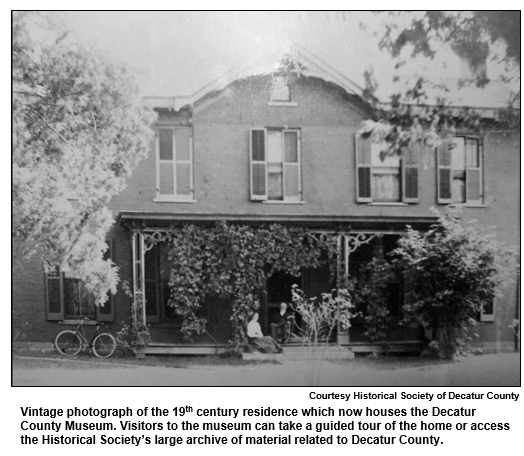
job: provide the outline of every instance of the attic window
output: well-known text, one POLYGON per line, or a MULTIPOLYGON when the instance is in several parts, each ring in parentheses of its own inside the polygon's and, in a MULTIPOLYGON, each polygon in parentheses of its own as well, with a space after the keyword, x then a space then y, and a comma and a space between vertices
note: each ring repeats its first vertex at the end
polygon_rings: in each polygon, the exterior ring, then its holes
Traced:
POLYGON ((289 85, 285 77, 279 76, 275 76, 272 81, 271 96, 271 102, 292 102, 291 90, 289 85))

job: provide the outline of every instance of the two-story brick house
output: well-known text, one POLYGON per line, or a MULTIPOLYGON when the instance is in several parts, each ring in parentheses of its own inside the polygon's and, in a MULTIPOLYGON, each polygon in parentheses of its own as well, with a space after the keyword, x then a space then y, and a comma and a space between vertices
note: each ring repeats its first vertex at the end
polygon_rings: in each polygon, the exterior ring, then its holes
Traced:
MULTIPOLYGON (((377 246, 390 251, 407 225, 424 231, 437 219, 429 209, 455 203, 464 205, 464 219, 476 219, 485 226, 496 225, 498 238, 510 244, 519 245, 519 192, 520 146, 518 133, 492 127, 483 137, 465 132, 455 135, 453 149, 413 149, 400 157, 379 158, 379 147, 358 135, 362 122, 371 115, 361 97, 361 89, 330 67, 315 58, 298 54, 299 71, 262 73, 245 77, 223 77, 191 97, 144 98, 159 114, 150 154, 135 170, 124 192, 110 203, 118 221, 109 235, 111 257, 120 269, 121 280, 129 282, 132 293, 146 296, 145 317, 151 328, 153 343, 181 344, 178 319, 168 304, 170 267, 161 241, 166 231, 188 224, 212 225, 219 221, 255 225, 277 223, 317 230, 350 232, 341 239, 339 255, 345 272, 352 275, 377 246)), ((129 315, 132 298, 121 291, 102 308, 96 308, 74 278, 63 275, 47 277, 35 258, 13 276, 13 325, 16 341, 51 342, 63 323, 85 316, 108 322, 116 332, 129 315)), ((482 344, 500 349, 511 349, 516 341, 509 326, 517 314, 518 294, 515 284, 489 309, 485 309, 479 321, 482 344)), ((270 309, 282 301, 290 301, 290 286, 296 282, 309 296, 331 290, 334 285, 328 270, 304 271, 300 279, 278 273, 268 281, 267 302, 262 303, 262 327, 266 330, 270 309)), ((211 339, 207 334, 195 339, 198 345, 227 341, 230 336, 228 302, 216 302, 205 309, 211 339)), ((392 314, 400 316, 402 301, 401 280, 388 284, 392 314)), ((340 344, 365 340, 357 328, 337 335, 340 344)), ((391 331, 392 340, 414 340, 420 336, 416 330, 391 331)), ((492 111, 485 109, 482 114, 492 117, 492 111)))

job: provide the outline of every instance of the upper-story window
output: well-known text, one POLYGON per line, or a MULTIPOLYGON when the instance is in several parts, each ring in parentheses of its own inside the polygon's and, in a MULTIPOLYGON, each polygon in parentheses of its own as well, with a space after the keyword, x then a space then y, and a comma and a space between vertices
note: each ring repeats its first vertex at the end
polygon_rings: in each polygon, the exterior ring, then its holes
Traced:
POLYGON ((292 92, 289 84, 286 78, 282 76, 275 76, 272 81, 271 94, 271 102, 292 102, 292 92))
POLYGON ((294 130, 278 128, 266 128, 264 129, 252 129, 250 133, 250 153, 251 199, 265 201, 300 202, 302 193, 301 187, 300 150, 300 130, 294 130))
POLYGON ((437 156, 438 172, 437 176, 438 186, 438 202, 444 204, 456 203, 463 204, 480 205, 483 203, 482 166, 482 141, 477 137, 458 136, 442 142, 437 149, 437 156))
POLYGON ((157 176, 156 189, 156 201, 192 201, 194 196, 193 185, 193 163, 192 140, 191 129, 188 127, 158 127, 156 145, 156 172, 157 176))
POLYGON ((365 138, 357 134, 356 139, 356 166, 357 202, 376 203, 393 203, 397 202, 412 203, 418 202, 418 186, 420 146, 417 142, 404 151, 402 156, 386 156, 381 152, 386 149, 384 144, 373 142, 370 137, 365 138))

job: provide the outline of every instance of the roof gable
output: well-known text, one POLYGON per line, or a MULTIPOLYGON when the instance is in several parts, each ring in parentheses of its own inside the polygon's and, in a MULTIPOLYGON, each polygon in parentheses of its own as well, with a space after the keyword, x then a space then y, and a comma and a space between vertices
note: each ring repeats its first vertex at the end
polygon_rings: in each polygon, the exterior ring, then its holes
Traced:
POLYGON ((189 96, 157 97, 144 97, 144 103, 153 108, 173 109, 177 111, 186 106, 193 107, 198 101, 211 94, 220 92, 233 82, 250 76, 276 74, 287 74, 294 73, 298 76, 315 77, 337 85, 344 89, 348 94, 362 96, 363 88, 358 85, 313 54, 302 47, 294 46, 289 52, 283 55, 281 61, 268 64, 263 64, 257 67, 249 67, 231 70, 207 84, 189 96))

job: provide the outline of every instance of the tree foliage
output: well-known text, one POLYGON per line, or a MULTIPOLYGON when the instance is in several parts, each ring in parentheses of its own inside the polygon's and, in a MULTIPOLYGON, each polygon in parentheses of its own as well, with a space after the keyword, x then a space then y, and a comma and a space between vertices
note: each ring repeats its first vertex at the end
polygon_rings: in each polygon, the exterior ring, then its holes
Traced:
POLYGON ((515 264, 516 250, 506 246, 494 239, 493 235, 483 232, 482 228, 473 221, 462 225, 460 210, 451 208, 445 213, 440 215, 438 221, 426 232, 420 232, 410 229, 399 241, 399 246, 393 253, 398 257, 397 264, 403 272, 406 291, 404 309, 405 319, 435 330, 441 357, 452 358, 465 335, 477 322, 483 307, 491 304, 500 292, 500 288, 511 282, 516 272, 515 264))
POLYGON ((125 70, 109 63, 100 55, 76 42, 65 30, 56 30, 39 13, 14 13, 12 57, 13 67, 12 141, 13 145, 13 234, 17 255, 29 255, 40 249, 47 267, 61 266, 73 270, 100 302, 106 299, 108 289, 115 290, 117 276, 115 266, 102 258, 106 248, 105 237, 114 219, 107 206, 112 197, 122 191, 126 179, 139 161, 147 155, 152 135, 150 126, 155 116, 140 105, 132 78, 125 70))
POLYGON ((188 338, 193 332, 201 333, 205 330, 206 320, 198 314, 206 299, 213 296, 230 298, 232 302, 232 313, 231 318, 233 329, 232 340, 237 344, 244 343, 249 316, 260 306, 260 297, 266 293, 267 280, 275 271, 282 271, 299 277, 302 268, 315 268, 335 257, 336 253, 335 237, 322 234, 313 234, 305 229, 295 227, 291 228, 275 224, 265 227, 254 228, 249 226, 220 223, 214 227, 201 227, 189 225, 178 231, 173 231, 168 246, 171 269, 170 282, 170 304, 183 319, 182 332, 188 338))
MULTIPOLYGON (((416 140, 431 147, 439 144, 440 138, 459 130, 477 133, 482 131, 484 124, 478 111, 469 107, 457 108, 450 99, 451 92, 457 92, 473 84, 479 87, 487 87, 491 82, 485 70, 486 62, 505 69, 496 84, 518 87, 520 80, 520 11, 406 11, 401 12, 378 12, 375 17, 383 23, 379 44, 396 62, 395 68, 400 69, 409 61, 415 59, 433 59, 441 52, 453 52, 469 65, 473 73, 471 81, 456 79, 451 86, 427 73, 413 75, 407 87, 395 89, 387 103, 375 96, 378 85, 373 76, 373 70, 366 71, 366 88, 363 94, 374 110, 373 118, 365 123, 362 129, 363 134, 372 134, 377 142, 383 142, 387 147, 386 154, 399 155, 416 140)), ((520 90, 508 91, 507 107, 498 109, 497 122, 513 127, 520 125, 520 90)), ((398 81, 399 75, 393 75, 391 84, 393 88, 398 81)))

